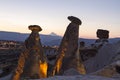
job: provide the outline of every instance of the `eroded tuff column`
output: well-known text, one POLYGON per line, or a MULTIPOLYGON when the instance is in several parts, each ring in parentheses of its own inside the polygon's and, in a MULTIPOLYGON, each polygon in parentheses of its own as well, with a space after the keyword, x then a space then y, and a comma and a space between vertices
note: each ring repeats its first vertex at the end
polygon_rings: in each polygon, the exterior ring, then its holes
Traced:
POLYGON ((81 21, 81 20, 75 17, 71 16, 68 17, 68 18, 71 22, 68 26, 65 33, 59 48, 58 50, 58 54, 57 59, 54 66, 52 71, 51 74, 52 76, 56 74, 61 74, 66 70, 72 68, 74 68, 78 70, 78 63, 79 61, 77 57, 75 56, 79 54, 75 54, 77 53, 78 45, 79 28, 79 24, 80 26, 82 22, 81 21))
POLYGON ((32 25, 28 27, 30 28, 28 29, 32 30, 32 33, 30 35, 25 41, 26 50, 21 54, 18 62, 18 65, 13 75, 12 80, 22 80, 26 78, 30 78, 34 79, 41 78, 46 78, 47 76, 47 66, 48 68, 46 58, 43 52, 42 46, 40 40, 39 33, 37 33, 43 29, 39 28, 41 27, 37 25, 32 25))

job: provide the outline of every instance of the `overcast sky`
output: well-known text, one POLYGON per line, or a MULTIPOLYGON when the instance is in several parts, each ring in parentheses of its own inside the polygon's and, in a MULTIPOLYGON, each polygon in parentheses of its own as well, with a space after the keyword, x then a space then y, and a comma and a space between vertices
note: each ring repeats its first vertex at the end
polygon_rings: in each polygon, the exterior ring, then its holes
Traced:
POLYGON ((43 30, 39 33, 44 34, 51 34, 49 33, 54 32, 57 34, 61 36, 63 36, 66 29, 66 28, 70 22, 67 18, 69 16, 75 16, 82 20, 82 25, 80 26, 79 35, 80 37, 89 38, 96 38, 96 33, 97 29, 105 29, 110 31, 110 37, 120 37, 120 0, 0 0, 0 31, 10 31, 24 33, 30 33, 30 30, 28 30, 28 25, 40 25, 43 30))

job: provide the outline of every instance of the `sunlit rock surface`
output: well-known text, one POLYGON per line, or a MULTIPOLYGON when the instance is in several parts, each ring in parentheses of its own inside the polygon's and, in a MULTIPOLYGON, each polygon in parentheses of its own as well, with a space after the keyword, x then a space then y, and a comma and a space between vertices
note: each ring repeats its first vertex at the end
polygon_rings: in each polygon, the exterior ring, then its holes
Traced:
POLYGON ((15 71, 13 73, 12 80, 19 80, 24 79, 28 78, 26 79, 33 78, 33 79, 46 78, 47 76, 47 66, 48 68, 46 58, 44 53, 43 52, 42 46, 40 40, 39 33, 37 33, 43 29, 39 28, 41 27, 37 25, 30 25, 29 27, 30 31, 31 29, 32 31, 29 37, 25 40, 25 44, 26 48, 24 52, 22 53, 21 54, 19 58, 17 67, 15 71))
POLYGON ((57 59, 53 68, 53 70, 52 75, 59 74, 63 74, 64 71, 68 69, 73 68, 77 70, 82 74, 85 74, 85 70, 83 69, 78 68, 81 66, 77 64, 82 64, 82 60, 81 62, 80 58, 76 58, 80 56, 76 54, 78 49, 78 43, 79 29, 79 25, 83 24, 82 23, 81 20, 76 17, 72 16, 69 16, 68 18, 71 22, 68 26, 65 33, 60 45, 59 49, 58 50, 58 54, 57 59), (80 72, 81 71, 83 72, 80 72))

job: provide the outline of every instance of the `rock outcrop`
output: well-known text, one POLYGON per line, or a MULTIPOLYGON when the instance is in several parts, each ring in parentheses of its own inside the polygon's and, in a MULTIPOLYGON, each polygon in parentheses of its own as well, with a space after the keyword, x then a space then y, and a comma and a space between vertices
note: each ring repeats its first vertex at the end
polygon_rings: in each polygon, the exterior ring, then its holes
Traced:
POLYGON ((77 58, 79 54, 79 52, 77 55, 78 46, 78 42, 79 28, 79 24, 80 26, 82 22, 81 21, 81 20, 75 17, 71 16, 68 17, 68 18, 71 22, 68 26, 65 33, 60 45, 59 49, 58 50, 58 54, 57 59, 53 68, 51 75, 59 74, 63 74, 64 71, 69 69, 72 68, 77 69, 79 72, 80 70, 82 75, 83 73, 84 75, 85 71, 84 69, 79 70, 81 69, 78 67, 81 67, 77 65, 82 63, 79 61, 81 61, 80 58, 77 58))
POLYGON ((109 31, 107 30, 98 29, 97 32, 97 37, 100 39, 108 39, 109 37, 109 31))
POLYGON ((40 40, 39 33, 37 33, 43 29, 39 28, 41 27, 37 25, 31 25, 30 24, 29 29, 33 31, 32 32, 29 37, 25 40, 25 44, 26 48, 24 52, 22 53, 21 54, 19 58, 18 64, 16 69, 13 74, 12 79, 13 80, 18 80, 23 79, 21 80, 28 78, 32 78, 30 79, 37 78, 46 78, 47 76, 47 66, 48 68, 46 58, 43 52, 42 46, 40 40))
POLYGON ((112 63, 117 61, 120 60, 120 40, 119 42, 112 44, 107 44, 102 47, 98 50, 98 52, 95 57, 91 58, 92 59, 87 60, 83 63, 85 63, 87 73, 90 73, 95 72, 99 70, 104 68, 106 66, 112 64, 112 63))
POLYGON ((98 29, 96 33, 98 38, 100 39, 96 40, 96 43, 103 42, 108 42, 108 40, 107 40, 109 37, 109 31, 108 30, 98 29))
POLYGON ((80 47, 79 51, 80 49, 80 54, 82 61, 85 61, 93 57, 95 57, 98 51, 94 48, 88 49, 83 49, 85 48, 81 49, 80 47))
MULTIPOLYGON (((44 79, 41 80, 118 80, 120 79, 116 79, 104 77, 99 76, 87 75, 77 75, 73 76, 56 76, 44 79)), ((32 78, 31 80, 33 80, 32 78)), ((37 78, 37 80, 38 80, 38 79, 37 78)))
MULTIPOLYGON (((77 75, 73 76, 56 76, 43 79, 28 79, 31 80, 120 80, 120 78, 109 78, 100 76, 88 75, 77 75)), ((0 79, 1 80, 10 80, 11 74, 5 77, 1 78, 0 79)))

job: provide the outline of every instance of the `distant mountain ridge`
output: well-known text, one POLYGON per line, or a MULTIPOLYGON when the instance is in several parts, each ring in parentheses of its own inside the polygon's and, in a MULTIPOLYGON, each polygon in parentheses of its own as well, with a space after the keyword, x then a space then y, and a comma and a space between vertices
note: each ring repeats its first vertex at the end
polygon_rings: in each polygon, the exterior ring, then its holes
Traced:
POLYGON ((52 36, 58 36, 56 33, 52 32, 49 34, 52 36))
MULTIPOLYGON (((31 34, 29 33, 22 33, 14 32, 0 31, 0 40, 10 40, 23 42, 27 39, 26 38, 31 34)), ((62 39, 62 37, 57 35, 55 36, 54 34, 54 36, 50 34, 51 35, 48 35, 40 34, 41 41, 44 45, 48 45, 45 43, 49 43, 51 41, 55 40, 62 39)))
MULTIPOLYGON (((7 40, 20 41, 24 42, 25 40, 29 35, 29 33, 24 33, 12 32, 0 31, 0 40, 7 40)), ((47 45, 52 46, 56 45, 57 46, 60 44, 62 37, 57 35, 56 34, 52 32, 52 36, 51 34, 49 35, 40 34, 41 41, 43 45, 47 45)), ((96 39, 91 39, 79 38, 79 41, 83 41, 87 44, 91 44, 95 42, 96 39)), ((116 42, 120 40, 120 38, 112 38, 108 40, 110 41, 108 42, 112 43, 116 42)))

